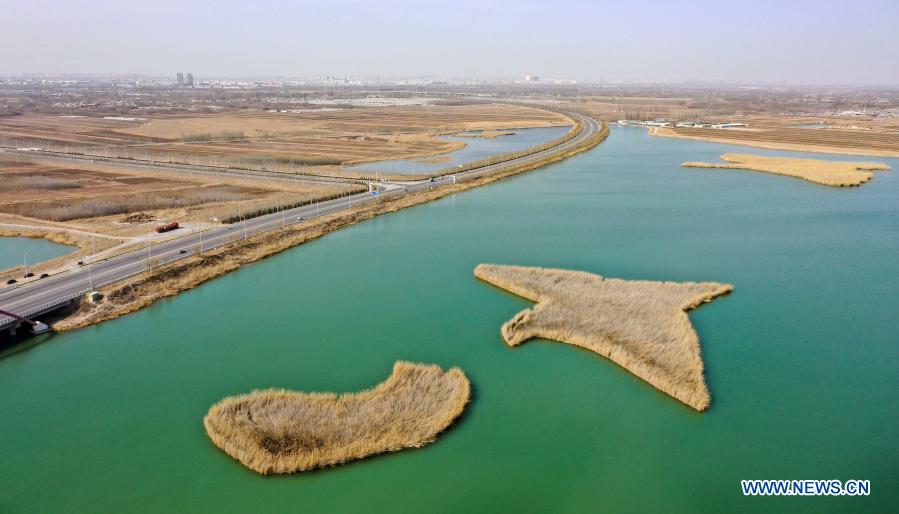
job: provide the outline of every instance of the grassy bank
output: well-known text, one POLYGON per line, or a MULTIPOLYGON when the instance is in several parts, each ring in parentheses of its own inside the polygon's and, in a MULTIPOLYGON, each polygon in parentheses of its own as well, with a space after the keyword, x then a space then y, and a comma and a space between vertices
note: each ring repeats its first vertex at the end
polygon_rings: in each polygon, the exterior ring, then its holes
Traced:
POLYGON ((585 272, 527 267, 481 264, 475 270, 475 277, 537 303, 534 308, 523 310, 502 326, 501 335, 511 348, 533 338, 546 338, 585 348, 609 359, 664 392, 699 411, 705 410, 710 405, 710 395, 703 376, 704 370, 698 338, 685 312, 732 290, 732 285, 716 283, 685 283, 619 280, 606 278, 585 272))
POLYGON ((395 363, 391 377, 374 388, 357 393, 304 393, 278 389, 258 390, 246 395, 226 398, 212 406, 204 420, 206 431, 213 443, 246 466, 264 475, 297 472, 332 466, 374 455, 429 444, 462 413, 470 398, 470 383, 458 367, 445 372, 439 366, 399 362, 395 363))
POLYGON ((608 126, 603 126, 602 130, 582 144, 546 158, 454 184, 407 194, 399 198, 383 200, 378 203, 361 205, 349 211, 332 214, 324 217, 263 234, 169 264, 102 288, 106 300, 98 305, 83 303, 73 314, 53 324, 55 330, 69 330, 79 328, 134 312, 163 298, 171 296, 248 264, 322 236, 328 233, 373 217, 431 201, 486 184, 558 161, 596 146, 608 136, 608 126))
POLYGON ((739 169, 769 173, 799 178, 815 183, 835 187, 848 187, 861 185, 871 179, 874 174, 866 170, 889 170, 889 166, 882 163, 832 161, 778 157, 771 157, 755 155, 728 153, 721 156, 722 160, 731 164, 695 162, 683 162, 682 167, 709 168, 739 169))

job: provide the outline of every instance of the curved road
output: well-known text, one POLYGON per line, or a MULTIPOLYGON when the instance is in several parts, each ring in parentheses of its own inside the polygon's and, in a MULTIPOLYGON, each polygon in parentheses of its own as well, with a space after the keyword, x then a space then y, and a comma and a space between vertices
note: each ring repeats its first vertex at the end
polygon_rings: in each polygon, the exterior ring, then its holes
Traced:
MULTIPOLYGON (((0 309, 30 318, 52 310, 55 306, 79 297, 91 290, 146 271, 149 262, 161 265, 194 255, 199 252, 219 247, 244 238, 352 208, 361 204, 376 201, 381 197, 398 197, 410 192, 443 186, 542 159, 567 150, 582 143, 600 130, 600 123, 589 117, 574 113, 565 113, 571 118, 581 122, 583 129, 578 135, 562 144, 533 154, 463 172, 456 175, 412 182, 381 182, 375 192, 367 192, 262 216, 184 236, 83 266, 79 269, 60 273, 22 285, 0 289, 0 309)), ((0 315, 0 330, 4 333, 18 324, 16 319, 0 315)))

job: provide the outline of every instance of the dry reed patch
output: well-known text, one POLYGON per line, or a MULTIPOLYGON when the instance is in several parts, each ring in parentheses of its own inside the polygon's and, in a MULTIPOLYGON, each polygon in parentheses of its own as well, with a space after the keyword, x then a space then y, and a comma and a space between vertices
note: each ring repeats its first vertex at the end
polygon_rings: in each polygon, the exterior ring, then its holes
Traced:
POLYGON ((290 473, 337 465, 377 454, 424 446, 430 443, 462 413, 470 398, 470 384, 464 373, 457 367, 444 372, 439 366, 397 361, 389 378, 375 387, 358 393, 305 393, 279 389, 257 390, 249 394, 225 398, 211 407, 204 420, 207 435, 220 448, 246 466, 264 475, 290 473))
POLYGON ((489 131, 485 130, 480 132, 474 133, 460 133, 452 134, 456 137, 477 138, 493 139, 499 137, 515 135, 515 132, 509 131, 499 131, 495 130, 489 131))
POLYGON ((868 181, 873 177, 873 173, 864 170, 889 170, 889 166, 882 163, 829 161, 821 160, 763 156, 743 154, 728 153, 721 156, 721 159, 731 164, 708 163, 698 162, 685 162, 681 165, 685 167, 739 169, 770 173, 800 178, 815 183, 837 187, 844 187, 857 186, 868 181))
POLYGON ((522 311, 502 326, 501 333, 507 344, 514 347, 532 338, 541 337, 579 346, 604 356, 664 392, 699 411, 705 410, 710 405, 710 395, 703 376, 703 365, 698 338, 685 312, 733 290, 732 285, 716 283, 633 281, 606 278, 586 272, 528 267, 482 264, 475 269, 475 277, 538 303, 534 308, 522 311))
POLYGON ((899 139, 895 132, 884 130, 855 130, 784 128, 739 130, 733 129, 650 127, 649 135, 747 146, 759 148, 807 152, 893 157, 899 156, 899 139))

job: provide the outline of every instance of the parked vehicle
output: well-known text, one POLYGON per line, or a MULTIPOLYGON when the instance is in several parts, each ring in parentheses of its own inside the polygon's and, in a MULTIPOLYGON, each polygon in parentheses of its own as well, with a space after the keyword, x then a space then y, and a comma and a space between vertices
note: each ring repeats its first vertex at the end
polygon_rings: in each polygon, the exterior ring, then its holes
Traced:
POLYGON ((176 220, 172 222, 167 224, 159 225, 155 229, 157 233, 162 233, 177 229, 179 228, 179 224, 176 220))

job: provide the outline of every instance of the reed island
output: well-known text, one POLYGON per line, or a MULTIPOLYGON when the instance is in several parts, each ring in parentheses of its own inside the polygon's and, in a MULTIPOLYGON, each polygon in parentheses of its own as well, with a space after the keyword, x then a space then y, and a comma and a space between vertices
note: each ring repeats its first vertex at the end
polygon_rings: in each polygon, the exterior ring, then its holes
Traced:
POLYGON ((477 278, 537 303, 534 307, 520 312, 502 326, 501 335, 510 347, 515 347, 532 338, 545 338, 585 348, 609 359, 669 395, 699 411, 705 410, 710 405, 710 395, 703 376, 704 370, 698 337, 685 312, 732 291, 733 285, 712 282, 687 283, 624 280, 607 278, 587 272, 503 265, 481 264, 474 269, 477 278))
POLYGON ((726 163, 683 162, 682 167, 737 169, 756 171, 800 178, 813 183, 836 187, 845 187, 858 186, 870 180, 874 175, 871 171, 876 170, 885 171, 891 169, 886 164, 871 162, 854 162, 778 157, 770 157, 757 155, 726 153, 720 157, 726 163))
POLYGON ((444 372, 439 366, 397 361, 388 379, 371 389, 356 393, 338 394, 327 392, 298 392, 280 389, 257 390, 248 394, 225 398, 211 407, 204 420, 206 431, 213 443, 247 467, 263 475, 291 473, 332 466, 373 455, 429 444, 463 412, 470 398, 470 384, 464 373, 457 367, 444 372))

